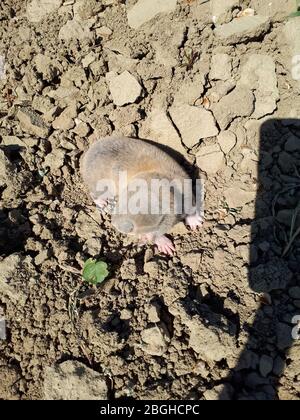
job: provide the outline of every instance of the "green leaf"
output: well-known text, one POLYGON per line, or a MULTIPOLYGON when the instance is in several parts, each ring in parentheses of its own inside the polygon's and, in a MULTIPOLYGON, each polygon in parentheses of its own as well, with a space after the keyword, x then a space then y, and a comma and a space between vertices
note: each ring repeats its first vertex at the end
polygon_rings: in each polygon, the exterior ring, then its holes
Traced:
POLYGON ((103 282, 108 275, 109 274, 106 262, 100 261, 96 263, 95 267, 95 271, 97 282, 98 283, 99 283, 103 282))
POLYGON ((295 12, 289 15, 288 17, 299 17, 300 15, 300 11, 296 11, 298 12, 295 12))
POLYGON ((296 0, 296 12, 292 13, 288 16, 290 18, 295 17, 299 17, 300 15, 300 0, 296 0))
POLYGON ((85 281, 93 283, 96 277, 95 274, 95 265, 96 261, 92 259, 88 259, 85 263, 83 269, 83 274, 82 274, 85 281))
POLYGON ((95 285, 100 283, 103 282, 108 275, 109 273, 108 268, 106 263, 102 261, 97 261, 91 258, 85 262, 83 269, 83 273, 82 274, 84 281, 95 285))

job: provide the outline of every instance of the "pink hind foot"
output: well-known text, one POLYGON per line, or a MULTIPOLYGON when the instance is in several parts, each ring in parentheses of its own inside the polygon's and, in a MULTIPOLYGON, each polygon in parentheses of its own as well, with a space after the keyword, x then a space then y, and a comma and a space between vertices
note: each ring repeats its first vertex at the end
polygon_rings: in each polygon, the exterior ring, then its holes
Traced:
POLYGON ((201 216, 197 213, 193 214, 195 215, 190 215, 186 217, 185 221, 188 226, 189 226, 193 231, 196 230, 200 225, 201 227, 204 221, 203 217, 201 216))
POLYGON ((109 198, 97 198, 95 199, 92 197, 96 205, 96 206, 100 212, 101 213, 107 212, 111 210, 114 206, 113 199, 109 198))
POLYGON ((167 255, 173 256, 175 251, 175 247, 170 239, 163 235, 155 239, 154 243, 155 243, 159 251, 167 255))
POLYGON ((105 208, 108 204, 108 200, 106 199, 107 200, 103 199, 97 199, 95 202, 97 207, 99 207, 101 209, 105 208))
POLYGON ((108 205, 108 201, 104 200, 97 200, 96 205, 97 208, 101 214, 105 213, 107 211, 108 205))
POLYGON ((175 248, 171 240, 167 238, 167 237, 163 235, 158 237, 155 237, 155 235, 151 233, 147 233, 149 234, 140 235, 139 239, 139 243, 142 245, 153 241, 156 246, 157 246, 158 250, 158 251, 171 256, 175 253, 175 248))

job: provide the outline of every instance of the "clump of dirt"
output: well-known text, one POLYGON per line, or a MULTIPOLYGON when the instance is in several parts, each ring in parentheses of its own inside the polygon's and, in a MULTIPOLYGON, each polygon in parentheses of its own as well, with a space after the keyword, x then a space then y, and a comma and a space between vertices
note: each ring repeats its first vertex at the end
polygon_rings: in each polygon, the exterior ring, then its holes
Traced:
POLYGON ((272 7, 259 0, 226 2, 226 7, 218 1, 165 0, 163 10, 157 1, 148 9, 141 0, 4 1, 0 5, 0 191, 1 197, 0 220, 0 396, 6 399, 74 398, 203 399, 300 399, 299 343, 295 318, 300 312, 299 271, 299 199, 300 125, 297 119, 300 109, 300 83, 292 77, 292 55, 299 53, 300 18, 287 19, 295 2, 280 0, 272 7), (173 148, 206 177, 205 188, 206 223, 201 231, 191 233, 180 223, 172 232, 177 251, 174 257, 161 256, 151 247, 140 247, 112 229, 108 216, 99 214, 86 193, 79 175, 79 160, 84 150, 98 137, 113 134, 145 138, 173 148), (110 274, 105 283, 96 288, 84 285, 80 272, 88 257, 102 258, 109 264, 110 274), (65 383, 71 384, 71 390, 64 391, 65 383))

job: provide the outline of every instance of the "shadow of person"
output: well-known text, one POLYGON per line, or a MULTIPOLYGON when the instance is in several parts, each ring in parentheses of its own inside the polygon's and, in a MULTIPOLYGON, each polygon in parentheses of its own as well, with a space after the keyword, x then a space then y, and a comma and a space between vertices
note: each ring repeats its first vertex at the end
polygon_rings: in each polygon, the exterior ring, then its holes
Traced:
MULTIPOLYGON (((238 362, 225 381, 235 389, 232 399, 272 400, 277 399, 299 399, 300 395, 300 339, 299 329, 296 324, 300 313, 300 147, 300 120, 290 119, 271 119, 261 125, 260 132, 260 142, 258 176, 258 189, 255 207, 255 219, 251 221, 251 238, 250 261, 248 275, 250 288, 260 296, 260 304, 253 323, 247 326, 249 339, 239 358, 238 362)), ((218 399, 226 399, 226 385, 220 395, 218 399)))

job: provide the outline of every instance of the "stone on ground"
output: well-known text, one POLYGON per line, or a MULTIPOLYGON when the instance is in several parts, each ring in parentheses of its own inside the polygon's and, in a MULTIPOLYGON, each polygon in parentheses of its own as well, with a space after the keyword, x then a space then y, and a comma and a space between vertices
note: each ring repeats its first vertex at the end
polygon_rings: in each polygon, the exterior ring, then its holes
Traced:
POLYGON ((61 148, 57 148, 49 153, 45 158, 43 163, 43 167, 45 168, 49 168, 51 173, 56 173, 64 164, 64 160, 66 155, 65 150, 61 148))
POLYGON ((26 13, 26 15, 29 21, 33 23, 40 22, 47 15, 54 12, 61 6, 62 2, 62 0, 32 0, 31 2, 27 4, 26 13))
POLYGON ((153 109, 139 131, 139 137, 142 138, 151 140, 168 147, 176 151, 186 157, 187 152, 183 145, 182 146, 181 140, 177 132, 167 114, 164 110, 160 109, 153 109))
POLYGON ((218 136, 218 142, 220 146, 221 149, 225 155, 229 153, 235 146, 237 142, 236 136, 233 132, 229 131, 222 131, 218 136))
POLYGON ((243 86, 237 86, 233 91, 224 97, 216 104, 212 108, 215 117, 221 129, 226 129, 233 120, 238 117, 244 117, 249 116, 253 113, 254 109, 254 102, 255 98, 251 90, 246 88, 243 86))
POLYGON ((133 28, 133 29, 137 29, 145 23, 149 21, 159 14, 162 13, 168 13, 173 12, 176 8, 177 0, 138 0, 136 4, 127 12, 128 22, 129 26, 133 28))
POLYGON ((234 338, 224 331, 211 325, 206 325, 196 318, 194 318, 187 323, 190 333, 189 345, 199 356, 203 360, 210 362, 217 362, 225 358, 229 358, 236 349, 235 348, 234 338))
POLYGON ((219 40, 225 44, 236 44, 245 42, 257 39, 263 35, 266 34, 270 27, 270 22, 268 18, 264 16, 244 16, 246 17, 236 18, 231 22, 220 26, 215 29, 215 34, 219 40))
MULTIPOLYGON (((255 292, 262 293, 268 293, 274 290, 285 289, 286 286, 291 279, 293 275, 286 262, 275 256, 266 263, 256 266, 250 270, 250 283, 251 287, 255 292)), ((282 348, 279 346, 280 350, 282 348)), ((290 338, 291 341, 291 335, 290 338)))
POLYGON ((234 389, 229 383, 225 383, 225 384, 215 386, 214 388, 205 391, 203 395, 205 399, 205 400, 209 400, 213 401, 214 400, 232 400, 232 398, 234 394, 234 389))
POLYGON ((162 356, 166 351, 168 346, 169 336, 165 328, 159 326, 156 326, 145 329, 141 334, 141 338, 143 342, 142 348, 144 352, 150 355, 155 356, 162 356))
POLYGON ((176 23, 174 22, 170 27, 166 28, 158 38, 157 40, 153 40, 152 45, 155 51, 155 60, 157 64, 165 66, 166 68, 175 67, 178 63, 178 55, 179 49, 184 42, 186 31, 186 24, 180 22, 176 23))
POLYGON ((196 159, 197 166, 204 172, 208 174, 214 174, 224 167, 225 161, 224 155, 220 148, 218 144, 206 146, 200 148, 197 154, 196 159))
POLYGON ((203 108, 187 105, 175 105, 170 108, 170 113, 172 120, 179 131, 181 135, 183 143, 189 148, 191 148, 199 143, 200 139, 216 136, 219 132, 214 118, 211 112, 203 108))
POLYGON ((213 19, 214 23, 220 24, 225 23, 230 21, 232 17, 232 10, 240 4, 240 0, 211 0, 211 12, 213 19))
POLYGON ((210 73, 210 79, 213 80, 221 80, 225 81, 231 78, 232 65, 232 61, 230 56, 228 54, 220 53, 219 53, 212 56, 211 66, 210 73))
POLYGON ((37 137, 45 138, 48 136, 49 132, 49 127, 46 126, 45 123, 39 114, 38 114, 33 111, 26 108, 20 108, 17 113, 17 117, 20 123, 20 126, 22 130, 29 134, 33 135, 37 137))
POLYGON ((294 135, 290 135, 292 136, 289 136, 286 142, 284 147, 287 152, 293 152, 300 151, 300 138, 294 135))
POLYGON ((51 81, 56 74, 57 70, 54 63, 49 56, 42 54, 37 54, 34 59, 35 67, 36 65, 36 70, 43 75, 44 80, 46 80, 51 81))
POLYGON ((108 391, 107 385, 104 376, 87 367, 82 363, 75 361, 67 361, 55 366, 45 368, 44 387, 44 395, 45 399, 52 400, 106 400, 108 391))
POLYGON ((280 20, 284 19, 293 12, 295 11, 295 0, 277 0, 273 1, 261 0, 251 0, 251 7, 255 10, 257 14, 265 16, 270 17, 274 20, 280 20))
POLYGON ((270 356, 266 355, 262 355, 261 360, 260 358, 259 368, 260 372, 263 377, 266 377, 272 372, 273 368, 273 360, 270 356))
POLYGON ((67 42, 71 40, 77 40, 92 39, 93 37, 93 33, 85 23, 82 23, 77 21, 73 19, 74 20, 68 20, 66 24, 62 26, 59 32, 59 38, 67 42))
POLYGON ((285 350, 291 347, 293 339, 292 338, 292 328, 291 326, 284 323, 278 323, 277 326, 277 332, 276 330, 277 336, 277 345, 280 350, 285 350))
POLYGON ((240 84, 247 86, 248 89, 254 90, 255 98, 255 109, 252 118, 260 118, 266 115, 272 114, 276 109, 279 98, 279 93, 274 59, 268 55, 254 54, 249 57, 246 63, 242 66, 240 84))
POLYGON ((204 91, 205 77, 200 72, 194 76, 192 81, 186 81, 182 83, 178 91, 174 95, 174 104, 185 104, 194 105, 196 101, 200 98, 204 91))
POLYGON ((83 21, 92 18, 96 13, 100 11, 102 6, 101 3, 103 2, 97 2, 97 0, 76 0, 75 4, 73 5, 73 9, 74 19, 79 21, 83 21))
POLYGON ((22 262, 22 258, 17 254, 12 254, 0 261, 0 290, 1 296, 6 297, 12 302, 19 305, 23 305, 27 298, 25 292, 21 291, 17 282, 18 275, 18 271, 21 266, 22 262))
POLYGON ((122 106, 127 104, 134 103, 138 99, 142 92, 142 88, 138 81, 132 74, 127 71, 125 71, 119 75, 113 72, 108 73, 106 76, 108 81, 109 87, 113 100, 114 104, 118 106, 122 106))
POLYGON ((74 119, 77 115, 77 108, 76 101, 75 101, 69 105, 53 122, 52 125, 54 129, 65 130, 69 130, 75 127, 75 123, 74 119))
POLYGON ((191 268, 193 272, 197 272, 200 269, 201 265, 201 254, 198 252, 189 252, 188 254, 184 255, 182 255, 181 260, 183 265, 185 265, 191 268))
POLYGON ((242 207, 246 204, 251 202, 255 199, 256 195, 256 191, 249 191, 245 189, 243 189, 237 185, 237 186, 232 187, 228 188, 224 191, 224 195, 225 201, 227 204, 229 208, 233 208, 234 209, 242 207))
POLYGON ((3 150, 0 150, 0 187, 4 187, 10 183, 13 178, 14 172, 14 167, 6 156, 3 150))

